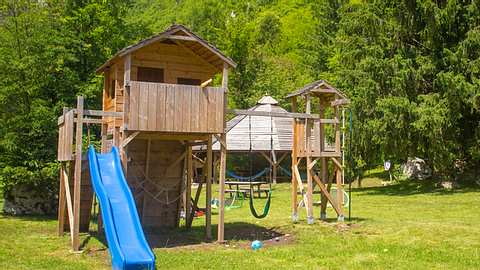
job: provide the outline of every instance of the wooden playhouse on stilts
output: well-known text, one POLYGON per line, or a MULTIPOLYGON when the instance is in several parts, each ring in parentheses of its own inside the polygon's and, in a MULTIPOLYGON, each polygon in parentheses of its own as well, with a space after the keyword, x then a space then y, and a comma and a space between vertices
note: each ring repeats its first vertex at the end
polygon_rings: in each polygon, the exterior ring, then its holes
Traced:
POLYGON ((344 170, 341 131, 342 118, 341 107, 350 103, 345 95, 324 81, 320 80, 309 84, 287 96, 291 100, 293 113, 299 110, 299 97, 303 98, 305 117, 294 118, 293 127, 292 166, 292 220, 297 222, 299 201, 297 197, 298 192, 307 212, 307 221, 310 225, 314 222, 313 205, 314 185, 320 187, 321 201, 320 219, 326 220, 327 201, 332 205, 339 221, 344 221, 343 201, 344 203, 343 178, 344 170), (306 189, 303 184, 301 174, 301 163, 304 159, 305 163, 303 167, 306 172, 306 189), (330 191, 333 178, 335 178, 336 192, 333 197, 330 191), (329 142, 328 138, 327 125, 331 125, 331 134, 333 138, 329 142), (326 118, 326 110, 331 110, 332 118, 326 118), (329 172, 329 165, 330 161, 334 172, 329 172), (333 147, 328 143, 333 141, 333 147), (313 169, 320 166, 320 170, 313 169))
MULTIPOLYGON (((79 231, 88 231, 93 196, 86 158, 82 158, 84 124, 101 125, 101 152, 109 152, 113 144, 119 149, 123 170, 134 198, 139 218, 145 233, 154 233, 159 228, 179 226, 181 213, 185 214, 187 227, 191 227, 194 211, 197 207, 202 185, 197 189, 197 194, 192 194, 192 146, 203 145, 207 148, 201 184, 205 184, 205 233, 207 240, 212 238, 210 201, 212 194, 211 184, 212 166, 212 137, 217 137, 222 144, 220 181, 224 181, 225 161, 225 125, 226 95, 228 83, 228 69, 237 65, 214 47, 181 25, 174 25, 164 32, 125 48, 118 52, 97 70, 97 74, 104 76, 103 102, 101 111, 84 109, 82 96, 78 98, 77 109, 65 109, 59 120, 58 159, 61 163, 59 205, 59 235, 63 234, 65 229, 70 231, 73 250, 80 250, 79 231), (215 76, 221 77, 221 87, 209 86, 215 76)), ((223 239, 223 222, 219 231, 219 239, 223 239)), ((223 221, 223 211, 219 210, 219 217, 223 221)))

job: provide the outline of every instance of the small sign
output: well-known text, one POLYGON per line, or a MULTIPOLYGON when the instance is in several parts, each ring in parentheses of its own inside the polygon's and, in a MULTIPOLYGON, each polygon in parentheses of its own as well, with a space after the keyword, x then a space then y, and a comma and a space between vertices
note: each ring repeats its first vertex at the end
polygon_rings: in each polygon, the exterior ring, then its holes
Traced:
POLYGON ((391 168, 391 162, 388 160, 384 162, 384 169, 385 171, 389 171, 391 168))

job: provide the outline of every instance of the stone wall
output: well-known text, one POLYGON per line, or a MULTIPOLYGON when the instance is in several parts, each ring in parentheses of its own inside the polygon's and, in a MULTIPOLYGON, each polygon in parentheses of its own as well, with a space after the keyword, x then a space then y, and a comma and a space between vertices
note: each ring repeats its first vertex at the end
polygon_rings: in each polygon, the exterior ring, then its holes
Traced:
POLYGON ((4 201, 3 212, 7 214, 16 215, 27 215, 31 214, 46 215, 52 215, 56 213, 58 201, 56 192, 48 191, 49 190, 35 188, 27 185, 15 186, 11 191, 4 193, 4 201))

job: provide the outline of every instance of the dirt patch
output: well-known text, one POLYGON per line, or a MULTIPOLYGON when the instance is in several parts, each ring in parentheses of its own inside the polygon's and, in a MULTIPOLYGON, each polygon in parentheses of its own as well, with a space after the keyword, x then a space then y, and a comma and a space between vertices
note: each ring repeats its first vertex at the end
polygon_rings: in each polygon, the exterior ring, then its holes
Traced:
MULTIPOLYGON (((262 242, 263 247, 261 248, 267 248, 275 246, 289 245, 295 243, 295 238, 290 234, 285 234, 283 235, 277 236, 273 238, 264 240, 262 242)), ((231 246, 234 248, 238 248, 251 249, 251 242, 241 242, 243 243, 231 244, 226 244, 226 247, 231 246)))

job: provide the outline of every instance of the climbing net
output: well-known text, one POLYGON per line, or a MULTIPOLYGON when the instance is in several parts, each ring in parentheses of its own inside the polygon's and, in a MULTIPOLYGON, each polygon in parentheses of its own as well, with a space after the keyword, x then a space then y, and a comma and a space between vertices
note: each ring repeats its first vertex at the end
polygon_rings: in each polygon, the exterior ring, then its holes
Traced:
POLYGON ((176 202, 182 197, 186 187, 185 185, 182 185, 183 178, 177 183, 173 185, 167 186, 160 185, 153 180, 145 174, 146 173, 142 170, 138 168, 142 167, 137 164, 132 164, 131 168, 135 168, 135 174, 133 174, 133 179, 134 177, 136 183, 133 187, 135 191, 134 198, 136 198, 142 194, 142 193, 147 195, 151 198, 163 205, 168 205, 176 202), (178 192, 178 184, 181 188, 179 195, 169 198, 169 192, 172 191, 178 192), (165 194, 165 200, 160 199, 162 194, 165 194), (141 175, 142 179, 138 179, 137 175, 141 175), (135 192, 138 190, 140 192, 135 192), (154 187, 150 188, 147 187, 154 187))

